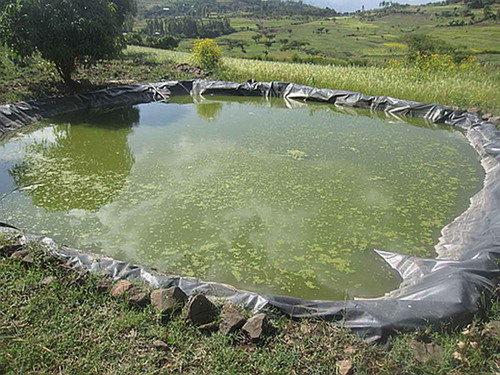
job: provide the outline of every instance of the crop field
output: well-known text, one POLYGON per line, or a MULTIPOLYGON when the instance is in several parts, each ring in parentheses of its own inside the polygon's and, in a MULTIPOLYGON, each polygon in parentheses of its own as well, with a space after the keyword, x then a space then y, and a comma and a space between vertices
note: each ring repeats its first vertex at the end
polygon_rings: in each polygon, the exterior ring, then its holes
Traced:
MULTIPOLYGON (((476 54, 480 61, 496 66, 500 65, 500 28, 497 20, 481 21, 483 17, 483 9, 467 11, 465 5, 456 4, 452 6, 416 6, 405 8, 405 13, 391 13, 383 15, 377 11, 347 16, 305 20, 292 18, 266 19, 245 18, 240 16, 230 17, 231 23, 236 32, 216 39, 223 48, 225 55, 233 57, 267 57, 275 59, 291 59, 294 55, 299 57, 320 56, 327 58, 358 62, 362 60, 374 64, 383 64, 390 58, 400 59, 405 55, 404 36, 413 33, 429 34, 445 41, 456 47, 461 47, 476 54), (300 48, 283 50, 285 39, 289 42, 296 41, 305 45, 300 48), (230 41, 244 43, 243 49, 232 46, 230 41), (450 22, 466 23, 462 26, 450 26, 450 22), (263 34, 260 40, 251 39, 259 33, 263 34), (273 37, 267 39, 266 34, 273 37)), ((185 38, 181 43, 179 51, 188 51, 193 41, 185 38)), ((492 9, 494 13, 499 9, 500 5, 494 5, 492 9)))
MULTIPOLYGON (((251 78, 261 81, 288 81, 325 88, 330 88, 361 92, 370 95, 386 95, 398 98, 426 102, 433 102, 445 105, 465 107, 477 106, 484 110, 496 113, 500 112, 500 80, 498 75, 493 75, 484 70, 466 72, 454 71, 448 72, 444 75, 440 72, 424 72, 414 69, 401 67, 397 68, 391 68, 371 66, 367 67, 355 67, 327 65, 327 66, 253 60, 249 61, 233 58, 225 58, 223 61, 225 69, 220 78, 236 81, 245 81, 251 78)), ((173 61, 177 63, 189 62, 189 53, 161 50, 143 47, 128 47, 125 53, 131 55, 135 54, 152 61, 159 62, 173 61)))

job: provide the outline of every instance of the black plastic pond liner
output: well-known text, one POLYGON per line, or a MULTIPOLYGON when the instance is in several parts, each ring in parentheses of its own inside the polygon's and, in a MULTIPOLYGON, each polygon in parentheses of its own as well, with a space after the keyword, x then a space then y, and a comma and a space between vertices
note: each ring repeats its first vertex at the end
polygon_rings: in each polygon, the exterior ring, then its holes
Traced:
MULTIPOLYGON (((239 83, 215 81, 196 80, 192 81, 173 81, 150 84, 122 86, 103 90, 88 94, 26 102, 0 106, 0 135, 9 133, 40 119, 87 108, 124 106, 167 99, 175 95, 219 95, 281 97, 287 100, 313 101, 383 111, 389 116, 407 116, 420 117, 462 129, 480 157, 482 165, 486 172, 483 189, 473 197, 469 208, 443 229, 438 243, 435 247, 438 257, 434 259, 420 258, 374 250, 401 275, 403 282, 399 288, 378 299, 366 299, 342 301, 313 301, 284 296, 264 295, 238 290, 230 286, 191 278, 159 274, 149 269, 93 254, 85 253, 59 245, 48 237, 21 234, 20 241, 39 243, 48 251, 67 259, 69 264, 109 275, 114 278, 140 278, 155 287, 178 286, 188 294, 203 293, 214 298, 229 300, 255 311, 273 308, 295 318, 319 317, 335 321, 340 325, 349 328, 369 341, 382 340, 394 332, 438 326, 444 323, 455 325, 466 324, 478 310, 483 298, 487 300, 494 293, 500 279, 500 132, 492 123, 482 120, 480 115, 436 105, 396 99, 384 96, 369 96, 358 93, 338 90, 322 89, 284 82, 255 82, 239 83)), ((17 232, 12 227, 0 225, 0 231, 17 232)))

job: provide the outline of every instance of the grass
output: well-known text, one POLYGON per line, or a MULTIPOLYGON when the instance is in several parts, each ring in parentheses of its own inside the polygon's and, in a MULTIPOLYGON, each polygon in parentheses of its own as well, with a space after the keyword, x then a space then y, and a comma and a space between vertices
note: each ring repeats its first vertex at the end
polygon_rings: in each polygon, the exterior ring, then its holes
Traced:
MULTIPOLYGON (((222 60, 226 69, 214 75, 210 78, 244 82, 251 78, 260 81, 287 81, 319 87, 359 92, 369 95, 386 95, 402 99, 437 103, 442 105, 457 106, 464 108, 478 107, 485 112, 500 113, 500 74, 486 70, 425 72, 416 69, 401 67, 394 68, 371 66, 366 67, 329 65, 319 65, 252 60, 244 60, 226 57, 222 60)), ((113 84, 126 83, 154 82, 164 79, 186 79, 193 78, 192 74, 176 70, 176 64, 189 61, 189 54, 181 52, 160 50, 142 47, 128 47, 122 59, 99 62, 96 66, 86 69, 79 69, 74 77, 81 82, 80 91, 90 91, 113 84)), ((0 52, 0 103, 5 103, 56 95, 66 95, 71 93, 62 83, 53 66, 35 57, 27 64, 20 67, 15 65, 0 52)))
POLYGON ((484 320, 476 319, 466 331, 456 329, 449 332, 433 333, 429 331, 398 336, 388 345, 367 344, 347 331, 322 321, 307 321, 297 322, 278 317, 272 319, 273 333, 257 344, 249 342, 241 332, 226 336, 216 332, 205 332, 184 322, 180 314, 163 324, 150 306, 143 308, 131 308, 125 298, 113 298, 106 292, 99 291, 96 285, 97 276, 69 269, 36 248, 29 248, 35 260, 30 264, 10 259, 2 246, 12 242, 2 235, 0 239, 0 353, 0 374, 129 374, 136 373, 159 374, 175 373, 190 374, 334 374, 340 361, 350 361, 356 374, 469 374, 492 373, 498 370, 500 358, 496 350, 500 342, 488 325, 500 319, 499 304, 493 304, 484 320), (442 348, 442 355, 423 363, 411 348, 424 342, 433 344, 442 348), (157 350, 153 344, 154 340, 161 340, 168 345, 168 350, 157 350), (55 278, 49 285, 41 282, 50 276, 55 278), (463 350, 456 345, 463 341, 463 350))
MULTIPOLYGON (((54 66, 36 56, 21 65, 14 64, 6 49, 0 45, 0 103, 7 103, 58 95, 67 95, 73 93, 63 83, 54 66)), ((89 68, 81 68, 76 71, 74 78, 82 83, 79 88, 79 92, 87 92, 114 84, 135 83, 158 81, 165 78, 172 79, 185 79, 192 78, 190 75, 177 70, 172 62, 164 60, 160 62, 146 61, 142 53, 128 54, 126 58, 108 61, 102 61, 89 68)))
MULTIPOLYGON (((437 103, 442 105, 457 106, 465 108, 476 107, 495 113, 500 113, 500 75, 483 70, 434 72, 424 72, 417 69, 401 67, 393 68, 371 66, 367 67, 339 66, 331 65, 327 66, 254 60, 248 61, 232 58, 225 58, 223 62, 226 70, 219 78, 242 82, 252 78, 258 81, 287 81, 319 87, 359 92, 369 95, 386 95, 402 99, 437 103)), ((160 63, 164 61, 187 62, 190 54, 179 52, 159 50, 143 47, 129 47, 125 53, 135 54, 140 53, 148 59, 160 63)))

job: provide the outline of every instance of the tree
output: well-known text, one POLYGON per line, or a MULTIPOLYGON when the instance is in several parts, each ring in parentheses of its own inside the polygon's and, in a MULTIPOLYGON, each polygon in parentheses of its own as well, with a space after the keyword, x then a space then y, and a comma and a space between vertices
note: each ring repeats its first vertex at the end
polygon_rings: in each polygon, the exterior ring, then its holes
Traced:
POLYGON ((124 23, 129 15, 135 12, 135 0, 0 0, 0 41, 8 46, 22 58, 26 58, 37 52, 46 60, 53 62, 62 79, 69 85, 73 84, 72 73, 79 64, 90 64, 97 60, 115 57, 126 45, 122 33, 124 23))

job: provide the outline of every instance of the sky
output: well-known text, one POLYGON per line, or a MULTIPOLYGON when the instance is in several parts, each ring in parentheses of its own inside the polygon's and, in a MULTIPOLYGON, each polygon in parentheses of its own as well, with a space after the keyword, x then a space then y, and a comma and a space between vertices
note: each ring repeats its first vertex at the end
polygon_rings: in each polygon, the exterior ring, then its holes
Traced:
MULTIPOLYGON (((323 7, 329 7, 341 12, 355 11, 361 9, 362 5, 364 5, 366 10, 378 7, 380 0, 303 0, 304 3, 308 3, 312 5, 323 7)), ((425 4, 431 2, 435 2, 438 0, 393 0, 394 2, 412 4, 414 5, 419 4, 425 4)))

